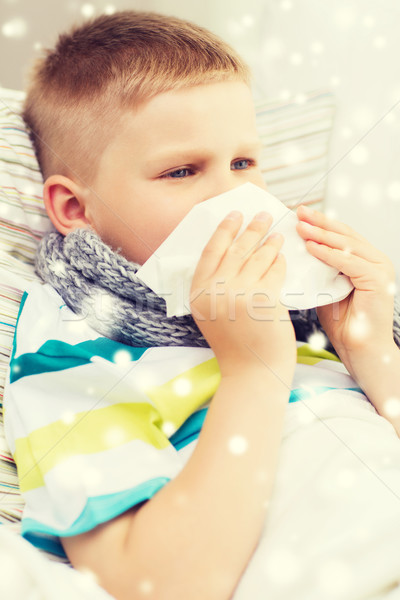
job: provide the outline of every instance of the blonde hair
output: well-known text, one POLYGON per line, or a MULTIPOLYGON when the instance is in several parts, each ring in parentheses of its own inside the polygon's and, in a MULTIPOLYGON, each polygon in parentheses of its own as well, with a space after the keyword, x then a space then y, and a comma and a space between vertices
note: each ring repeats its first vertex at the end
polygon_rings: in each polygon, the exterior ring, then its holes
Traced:
POLYGON ((109 15, 103 15, 74 28, 66 34, 60 35, 54 49, 46 50, 44 55, 34 63, 28 87, 23 116, 28 126, 44 179, 55 173, 82 179, 88 185, 94 176, 102 153, 109 142, 118 132, 120 118, 125 111, 134 109, 157 94, 173 89, 220 81, 235 79, 250 84, 250 70, 231 47, 206 29, 174 17, 134 11, 122 11, 109 15))

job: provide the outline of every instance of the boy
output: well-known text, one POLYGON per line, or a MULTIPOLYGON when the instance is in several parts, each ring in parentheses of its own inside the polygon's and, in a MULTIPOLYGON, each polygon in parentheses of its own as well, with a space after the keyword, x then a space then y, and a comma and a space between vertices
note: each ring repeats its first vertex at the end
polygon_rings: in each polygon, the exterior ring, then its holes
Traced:
MULTIPOLYGON (((137 265, 145 262, 194 204, 249 181, 264 187, 257 160, 259 150, 247 68, 231 49, 205 30, 176 19, 141 13, 124 12, 98 18, 60 38, 57 47, 38 63, 27 98, 25 117, 31 128, 43 176, 45 206, 57 232, 44 238, 38 252, 37 271, 51 286, 34 286, 22 303, 7 396, 7 435, 14 452, 26 501, 23 534, 42 547, 59 538, 73 566, 93 570, 103 587, 119 600, 140 597, 220 600, 231 598, 259 542, 269 506, 296 362, 295 334, 286 308, 278 302, 257 308, 257 320, 249 317, 246 301, 257 291, 277 300, 285 273, 281 235, 271 235, 260 245, 272 222, 268 214, 260 213, 236 240, 242 217, 228 214, 206 246, 193 278, 192 319, 166 320, 156 299, 134 278, 137 265), (214 319, 208 293, 218 280, 226 293, 218 294, 214 319), (230 291, 243 290, 237 297, 234 320, 229 305, 230 291)), ((322 324, 341 360, 380 413, 385 413, 384 400, 395 397, 400 385, 400 355, 392 336, 393 296, 388 289, 395 276, 391 262, 351 229, 300 206, 298 230, 311 253, 349 275, 356 290, 339 304, 339 315, 334 320, 330 306, 318 310, 322 324)), ((341 387, 348 389, 350 379, 343 370, 341 387)), ((400 433, 397 415, 390 420, 400 433)))

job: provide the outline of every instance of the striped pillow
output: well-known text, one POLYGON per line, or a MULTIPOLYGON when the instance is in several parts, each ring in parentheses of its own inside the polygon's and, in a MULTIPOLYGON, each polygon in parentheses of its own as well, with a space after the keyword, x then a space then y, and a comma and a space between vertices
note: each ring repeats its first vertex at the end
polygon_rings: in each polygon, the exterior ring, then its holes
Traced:
POLYGON ((326 179, 328 167, 328 151, 333 122, 335 107, 334 95, 329 90, 300 95, 297 100, 272 102, 268 101, 257 103, 256 108, 258 131, 262 141, 261 168, 270 192, 291 208, 301 204, 312 204, 314 208, 321 209, 325 193, 326 179))
MULTIPOLYGON (((20 299, 26 282, 34 279, 33 260, 37 242, 52 226, 45 212, 42 197, 42 179, 30 140, 20 114, 24 93, 0 88, 0 124, 1 132, 0 155, 0 390, 0 522, 10 524, 18 530, 23 503, 19 492, 15 466, 5 442, 2 421, 2 402, 4 386, 20 299)), ((321 206, 324 197, 325 183, 328 161, 328 149, 334 114, 334 96, 329 92, 323 91, 304 95, 299 103, 295 101, 258 103, 256 107, 258 125, 263 144, 261 167, 270 191, 290 207, 302 202, 321 206)))

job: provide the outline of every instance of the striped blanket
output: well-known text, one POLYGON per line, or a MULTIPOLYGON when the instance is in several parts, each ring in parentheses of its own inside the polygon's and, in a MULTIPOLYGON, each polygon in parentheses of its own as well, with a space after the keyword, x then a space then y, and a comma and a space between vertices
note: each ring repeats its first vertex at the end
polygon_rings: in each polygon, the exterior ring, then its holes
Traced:
MULTIPOLYGON (((220 376, 216 360, 209 348, 134 348, 99 337, 87 324, 70 311, 52 288, 34 282, 22 301, 5 396, 5 433, 19 469, 20 484, 26 502, 22 523, 23 536, 39 547, 55 553, 60 552, 59 536, 80 534, 150 497, 181 470, 193 451, 220 376)), ((394 587, 400 576, 400 442, 391 424, 378 414, 336 357, 325 351, 314 352, 307 344, 298 343, 298 360, 286 415, 277 479, 261 541, 237 589, 234 600, 350 598, 374 598, 394 587)), ((266 426, 255 419, 254 427, 266 426)))

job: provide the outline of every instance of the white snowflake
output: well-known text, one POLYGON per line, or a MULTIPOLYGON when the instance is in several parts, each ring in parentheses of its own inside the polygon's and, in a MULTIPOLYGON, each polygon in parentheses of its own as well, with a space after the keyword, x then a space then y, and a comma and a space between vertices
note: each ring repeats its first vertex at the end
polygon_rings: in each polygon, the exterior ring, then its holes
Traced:
POLYGON ((297 164, 304 159, 304 153, 298 145, 294 144, 290 144, 283 149, 281 153, 282 159, 286 165, 297 164))
POLYGON ((2 34, 6 37, 10 38, 19 39, 23 38, 26 34, 28 30, 28 26, 26 20, 18 17, 6 22, 2 25, 2 34))
POLYGON ((361 165, 365 164, 368 160, 369 158, 369 152, 366 146, 361 144, 357 144, 351 151, 349 155, 350 160, 356 165, 361 165))
POLYGON ((327 342, 327 338, 324 333, 320 331, 315 331, 317 332, 313 332, 308 338, 307 341, 308 343, 314 351, 318 351, 323 349, 326 348, 327 342))
POLYGON ((344 197, 348 196, 350 192, 351 187, 350 180, 345 176, 340 176, 333 180, 331 186, 332 184, 333 191, 335 196, 344 197))
POLYGON ((67 411, 63 413, 61 417, 61 421, 66 425, 70 425, 75 421, 76 417, 75 413, 71 411, 67 411))
POLYGON ((114 5, 108 4, 110 5, 106 5, 103 11, 103 13, 107 15, 111 15, 115 13, 116 12, 116 8, 114 5))
POLYGON ((370 323, 368 319, 366 313, 360 312, 357 316, 353 317, 349 325, 351 334, 355 339, 362 340, 366 339, 368 337, 370 330, 370 323))
POLYGON ((389 418, 392 417, 392 418, 396 418, 400 416, 400 399, 396 397, 390 397, 385 400, 385 401, 383 405, 383 411, 385 415, 389 418))
POLYGON ((119 366, 124 366, 122 367, 129 365, 132 359, 130 352, 126 350, 122 349, 117 351, 116 351, 113 356, 113 362, 119 366))
POLYGON ((338 217, 337 211, 333 208, 327 208, 327 210, 325 212, 326 216, 330 219, 337 219, 338 217))
POLYGON ((148 579, 145 579, 138 583, 138 589, 139 593, 143 595, 147 595, 151 594, 154 590, 154 585, 152 581, 148 579))
POLYGON ((343 138, 344 139, 348 139, 352 137, 353 135, 353 130, 347 126, 341 128, 340 133, 343 138))
POLYGON ((393 181, 388 184, 387 189, 387 194, 390 200, 395 201, 400 201, 400 181, 396 180, 398 181, 393 181))
POLYGON ((249 28, 254 26, 255 22, 254 16, 250 14, 244 14, 242 18, 242 23, 244 26, 249 28))
POLYGON ((163 432, 168 438, 172 436, 176 431, 177 428, 176 427, 174 423, 170 421, 164 421, 161 428, 163 432))
POLYGON ((366 15, 363 19, 363 24, 365 27, 370 29, 371 28, 375 25, 375 18, 370 15, 366 15))
POLYGON ((343 29, 347 29, 351 27, 355 22, 357 18, 356 12, 352 6, 348 5, 349 6, 342 6, 335 12, 334 19, 339 28, 343 29))
POLYGON ((89 18, 95 15, 95 10, 96 10, 94 5, 92 4, 86 3, 81 6, 81 13, 84 17, 89 18))
POLYGON ((105 441, 108 447, 110 448, 119 446, 126 442, 126 432, 122 427, 112 426, 108 428, 104 435, 105 441))
POLYGON ((64 263, 60 260, 56 260, 51 264, 50 268, 51 270, 56 276, 61 278, 66 276, 66 271, 64 263))
POLYGON ((287 11, 291 10, 293 4, 291 0, 282 0, 281 5, 280 5, 282 10, 287 11))
POLYGON ((373 43, 374 47, 378 49, 382 49, 382 48, 386 47, 387 43, 387 39, 383 36, 378 36, 374 38, 373 43))
POLYGON ((337 485, 342 488, 349 488, 354 486, 355 484, 356 479, 355 475, 353 471, 349 469, 343 469, 337 473, 336 482, 337 485))
POLYGON ((180 377, 180 378, 173 382, 173 392, 180 396, 187 396, 191 392, 193 387, 192 383, 189 378, 184 377, 180 377))
POLYGON ((238 456, 243 454, 247 451, 248 447, 248 440, 244 436, 240 435, 236 435, 231 437, 228 443, 228 448, 231 453, 238 456))
POLYGON ((291 54, 289 59, 291 64, 294 66, 298 66, 303 63, 303 55, 299 52, 295 52, 291 54))
POLYGON ((311 52, 318 55, 323 53, 325 48, 323 44, 319 41, 314 41, 310 46, 310 48, 311 52))
POLYGON ((330 84, 335 87, 338 87, 336 86, 340 85, 341 81, 340 77, 335 75, 330 78, 330 84))

